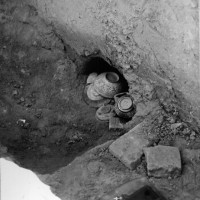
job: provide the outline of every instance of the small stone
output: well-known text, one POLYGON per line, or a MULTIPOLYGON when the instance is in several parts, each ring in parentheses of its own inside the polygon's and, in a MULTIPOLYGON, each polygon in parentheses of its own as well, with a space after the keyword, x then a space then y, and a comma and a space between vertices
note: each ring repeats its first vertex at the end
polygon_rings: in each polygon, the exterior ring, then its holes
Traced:
POLYGON ((186 128, 182 131, 183 135, 188 135, 190 132, 189 128, 186 128))
POLYGON ((109 148, 111 154, 112 154, 128 167, 130 169, 134 170, 141 161, 141 158, 143 154, 143 148, 149 146, 151 142, 148 140, 146 134, 143 129, 143 122, 135 127, 127 133, 122 136, 112 143, 109 148))
POLYGON ((84 54, 86 57, 90 55, 90 52, 88 50, 84 50, 84 54))
POLYGON ((90 174, 96 174, 101 172, 105 167, 104 163, 103 163, 99 161, 92 161, 88 163, 87 168, 90 174))
POLYGON ((196 136, 196 133, 193 131, 190 136, 190 140, 195 140, 196 136))
POLYGON ((20 100, 22 102, 26 101, 25 100, 24 97, 21 97, 20 100))
POLYGON ((122 65, 123 69, 130 69, 132 67, 128 64, 124 64, 122 65))
POLYGON ((145 157, 146 157, 147 166, 148 174, 149 176, 160 177, 174 177, 178 176, 181 172, 181 159, 179 149, 175 147, 158 145, 159 146, 153 147, 144 148, 145 157))
POLYGON ((174 130, 182 126, 182 123, 175 123, 171 125, 171 129, 174 130))
POLYGON ((124 35, 127 35, 131 33, 132 31, 133 30, 123 29, 122 32, 124 35))
POLYGON ((15 89, 12 93, 13 97, 14 96, 18 95, 18 91, 16 90, 15 89))
POLYGON ((131 66, 132 69, 138 69, 139 65, 135 63, 134 62, 131 66))
POLYGON ((21 73, 25 74, 27 72, 23 69, 19 70, 21 71, 21 73))
POLYGON ((33 41, 32 45, 35 46, 37 45, 37 42, 35 41, 33 41))
POLYGON ((175 119, 173 117, 169 117, 168 120, 170 123, 174 124, 175 123, 175 119))

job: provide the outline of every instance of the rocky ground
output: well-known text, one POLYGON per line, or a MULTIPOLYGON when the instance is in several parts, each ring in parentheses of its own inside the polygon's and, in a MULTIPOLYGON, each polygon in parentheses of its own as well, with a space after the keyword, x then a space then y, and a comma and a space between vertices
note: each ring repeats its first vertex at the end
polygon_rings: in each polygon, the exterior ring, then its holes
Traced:
MULTIPOLYGON (((137 112, 131 121, 127 122, 122 131, 109 131, 107 123, 98 122, 95 118, 96 109, 85 102, 83 93, 87 76, 83 74, 85 63, 88 58, 87 54, 81 56, 63 42, 51 26, 44 23, 42 19, 38 17, 37 12, 33 7, 13 7, 9 10, 6 6, 1 9, 0 42, 0 128, 1 156, 12 156, 18 164, 35 172, 45 182, 51 185, 52 189, 61 199, 72 200, 105 199, 111 197, 115 189, 122 185, 131 181, 145 179, 145 183, 152 185, 168 199, 200 199, 200 156, 199 151, 200 147, 199 128, 193 123, 189 122, 183 112, 179 112, 177 104, 171 91, 164 90, 160 87, 155 87, 146 80, 144 75, 140 77, 136 76, 133 69, 128 68, 121 71, 128 82, 130 92, 136 100, 137 112), (141 133, 145 135, 145 143, 142 147, 171 146, 176 147, 181 156, 181 171, 177 164, 180 173, 175 177, 156 178, 148 173, 147 161, 140 144, 139 157, 134 164, 125 162, 112 151, 110 146, 119 136, 124 142, 125 133, 133 129, 138 124, 142 127, 141 133)), ((134 141, 138 146, 137 140, 143 141, 134 136, 134 141)), ((146 74, 142 70, 140 74, 146 74)))

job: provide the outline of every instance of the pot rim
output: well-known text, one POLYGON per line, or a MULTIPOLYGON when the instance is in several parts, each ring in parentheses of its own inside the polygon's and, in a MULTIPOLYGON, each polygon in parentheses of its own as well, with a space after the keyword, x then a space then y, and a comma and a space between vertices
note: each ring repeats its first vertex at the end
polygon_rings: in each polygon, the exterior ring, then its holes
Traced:
POLYGON ((131 109, 132 111, 132 109, 134 106, 134 104, 131 98, 129 97, 123 97, 122 99, 118 101, 118 109, 119 107, 120 111, 125 112, 129 112, 131 109), (122 102, 123 101, 127 99, 130 100, 130 104, 131 103, 129 107, 127 108, 123 108, 121 104, 122 102))
POLYGON ((113 72, 106 72, 105 76, 107 80, 111 83, 117 83, 119 80, 119 75, 117 73, 113 72))

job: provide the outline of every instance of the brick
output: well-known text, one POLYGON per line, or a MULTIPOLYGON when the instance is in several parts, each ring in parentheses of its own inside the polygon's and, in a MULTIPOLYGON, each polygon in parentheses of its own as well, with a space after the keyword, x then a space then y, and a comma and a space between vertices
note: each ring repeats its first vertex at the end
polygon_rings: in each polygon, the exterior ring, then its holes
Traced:
POLYGON ((119 118, 114 116, 111 116, 109 120, 109 130, 116 130, 123 129, 123 124, 121 123, 119 118))
POLYGON ((143 129, 143 125, 142 123, 138 125, 130 131, 119 138, 110 145, 109 149, 110 153, 114 155, 117 158, 125 165, 130 169, 134 170, 141 161, 141 158, 143 154, 143 148, 151 145, 147 138, 146 134, 143 129))
POLYGON ((177 147, 165 146, 159 145, 155 147, 152 147, 144 148, 145 157, 146 157, 148 176, 161 177, 174 177, 178 176, 181 172, 181 159, 179 150, 177 147))

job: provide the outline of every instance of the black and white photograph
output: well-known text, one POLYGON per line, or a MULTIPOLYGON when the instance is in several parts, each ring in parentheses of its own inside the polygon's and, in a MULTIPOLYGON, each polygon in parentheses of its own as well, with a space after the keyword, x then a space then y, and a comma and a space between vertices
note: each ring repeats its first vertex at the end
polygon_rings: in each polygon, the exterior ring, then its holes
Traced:
POLYGON ((199 19, 200 15, 199 0, 0 0, 0 200, 200 200, 200 72, 199 57, 200 53, 199 42, 199 19))

